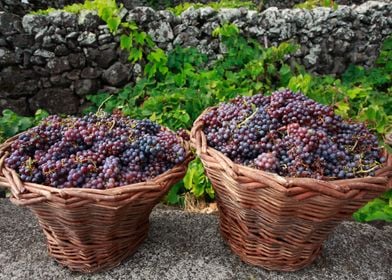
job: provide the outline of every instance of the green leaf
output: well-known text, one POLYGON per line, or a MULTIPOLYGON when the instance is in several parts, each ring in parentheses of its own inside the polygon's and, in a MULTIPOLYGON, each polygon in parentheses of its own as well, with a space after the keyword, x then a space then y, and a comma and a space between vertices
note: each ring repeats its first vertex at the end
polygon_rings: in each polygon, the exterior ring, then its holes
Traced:
POLYGON ((99 12, 99 15, 107 24, 108 22, 112 17, 112 10, 108 7, 102 7, 99 12))
POLYGON ((107 21, 107 25, 109 29, 112 33, 116 32, 121 22, 121 19, 117 17, 110 17, 107 21))
POLYGON ((128 36, 123 34, 122 36, 121 34, 120 41, 120 45, 121 49, 124 49, 129 51, 132 46, 132 34, 131 34, 128 36))
POLYGON ((283 64, 279 71, 280 81, 280 85, 284 87, 287 86, 292 76, 293 76, 290 66, 286 65, 288 64, 283 64))
POLYGON ((348 103, 342 101, 337 103, 336 104, 337 109, 336 107, 335 112, 335 113, 344 117, 346 117, 348 116, 348 112, 350 109, 350 107, 348 103))
POLYGON ((134 35, 135 42, 141 45, 145 43, 144 42, 148 35, 144 32, 135 32, 135 37, 134 35))
POLYGON ((180 201, 180 197, 179 192, 181 188, 181 184, 180 183, 176 183, 169 191, 168 194, 167 194, 165 199, 168 204, 173 204, 171 205, 178 204, 180 201))
POLYGON ((141 49, 137 48, 132 48, 130 51, 128 58, 128 60, 133 61, 131 62, 136 62, 142 59, 143 57, 143 53, 141 49))

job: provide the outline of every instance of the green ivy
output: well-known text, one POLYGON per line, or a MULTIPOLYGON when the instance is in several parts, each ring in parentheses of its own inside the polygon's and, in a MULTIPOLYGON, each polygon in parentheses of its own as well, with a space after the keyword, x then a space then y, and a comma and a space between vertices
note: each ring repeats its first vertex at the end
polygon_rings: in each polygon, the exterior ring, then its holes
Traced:
POLYGON ((8 109, 4 109, 0 118, 0 143, 6 140, 6 139, 26 130, 37 124, 39 121, 48 116, 47 112, 43 110, 37 110, 34 117, 28 117, 20 116, 14 112, 8 109))
POLYGON ((338 4, 333 0, 305 0, 307 1, 294 5, 294 8, 311 9, 318 7, 327 7, 332 8, 336 10, 338 8, 338 4))
POLYGON ((222 8, 238 8, 242 7, 250 9, 256 9, 255 3, 251 1, 231 0, 222 0, 218 1, 212 1, 205 4, 199 3, 193 3, 185 2, 171 8, 171 7, 167 8, 167 10, 172 11, 174 14, 179 15, 191 7, 197 9, 206 7, 210 7, 214 9, 214 10, 218 10, 222 8))
POLYGON ((360 209, 353 215, 356 220, 360 222, 366 222, 378 220, 384 220, 382 221, 392 222, 392 190, 389 190, 388 192, 370 202, 360 209))
MULTIPOLYGON (((141 60, 151 52, 158 52, 154 50, 155 44, 152 40, 149 35, 144 32, 139 31, 137 25, 133 22, 123 22, 120 16, 120 12, 122 8, 122 5, 118 6, 115 0, 87 0, 83 3, 75 4, 66 6, 60 10, 56 11, 63 11, 78 14, 84 11, 95 11, 100 18, 106 23, 111 33, 115 35, 120 35, 120 48, 127 51, 129 53, 128 60, 132 62, 136 62, 141 60)), ((56 10, 52 8, 44 10, 39 10, 31 13, 46 15, 56 10)), ((158 69, 154 72, 162 70, 158 69)), ((149 62, 150 59, 146 58, 149 62)))

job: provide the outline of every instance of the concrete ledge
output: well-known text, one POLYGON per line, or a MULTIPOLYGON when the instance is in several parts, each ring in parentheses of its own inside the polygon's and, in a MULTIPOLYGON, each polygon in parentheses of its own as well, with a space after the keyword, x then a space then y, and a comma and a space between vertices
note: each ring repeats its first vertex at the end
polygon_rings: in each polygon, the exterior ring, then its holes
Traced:
POLYGON ((271 272, 242 263, 239 258, 232 254, 221 238, 218 229, 218 219, 217 215, 194 214, 176 210, 159 207, 155 209, 151 217, 151 228, 149 237, 136 253, 117 268, 90 276, 72 272, 62 267, 47 256, 44 238, 36 220, 28 209, 15 206, 5 199, 0 199, 0 279, 151 279, 257 279, 369 279, 390 280, 392 276, 392 223, 379 229, 370 225, 351 222, 345 222, 338 227, 326 242, 324 248, 322 256, 318 258, 316 262, 306 269, 293 273, 271 272))

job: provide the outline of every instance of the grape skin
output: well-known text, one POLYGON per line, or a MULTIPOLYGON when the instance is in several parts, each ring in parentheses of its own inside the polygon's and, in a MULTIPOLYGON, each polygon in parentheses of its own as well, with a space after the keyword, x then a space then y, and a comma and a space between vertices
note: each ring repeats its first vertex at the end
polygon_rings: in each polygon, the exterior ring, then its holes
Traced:
POLYGON ((386 159, 382 157, 382 152, 378 145, 377 137, 369 132, 365 125, 345 120, 334 114, 333 108, 318 103, 308 98, 301 93, 295 93, 289 90, 274 91, 271 96, 264 96, 260 94, 250 97, 238 97, 228 103, 223 103, 206 113, 201 119, 204 123, 203 130, 206 136, 208 145, 220 151, 236 163, 271 172, 288 177, 307 177, 320 179, 331 178, 337 178, 342 179, 369 176, 374 176, 376 171, 386 159))
POLYGON ((79 118, 73 117, 61 118, 55 115, 47 117, 40 125, 33 128, 20 135, 11 145, 10 154, 5 160, 5 165, 17 171, 22 181, 42 184, 58 188, 68 188, 75 187, 80 188, 107 189, 145 181, 165 172, 185 160, 186 152, 182 143, 175 134, 148 120, 134 120, 117 113, 109 116, 99 116, 92 114, 79 118))

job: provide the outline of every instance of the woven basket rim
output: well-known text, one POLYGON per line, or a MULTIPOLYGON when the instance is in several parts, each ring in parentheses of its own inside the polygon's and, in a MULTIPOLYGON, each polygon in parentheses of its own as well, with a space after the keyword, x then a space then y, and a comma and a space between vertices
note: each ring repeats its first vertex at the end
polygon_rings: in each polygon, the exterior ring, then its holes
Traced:
MULTIPOLYGON (((191 145, 196 149, 197 155, 202 158, 207 156, 219 158, 218 163, 225 169, 227 173, 233 177, 238 177, 239 172, 261 183, 266 182, 275 188, 289 194, 294 187, 299 186, 311 189, 313 191, 319 192, 336 197, 341 197, 354 189, 358 189, 374 191, 385 191, 392 187, 388 187, 388 178, 392 177, 392 166, 386 163, 382 165, 383 167, 376 172, 376 176, 370 176, 345 179, 323 178, 322 180, 308 177, 285 177, 275 173, 268 172, 247 166, 235 163, 228 157, 219 151, 209 146, 208 146, 205 134, 202 129, 205 124, 201 119, 204 115, 218 106, 213 106, 205 109, 194 122, 191 132, 191 145)), ((388 158, 387 162, 391 160, 391 156, 384 148, 384 152, 388 158)))
MULTIPOLYGON (((23 132, 8 139, 0 145, 0 185, 15 191, 16 192, 12 192, 15 198, 18 199, 19 194, 26 193, 26 189, 30 193, 34 192, 41 195, 47 199, 45 200, 51 200, 51 195, 55 194, 61 197, 66 196, 74 196, 84 198, 88 197, 97 201, 106 200, 111 200, 111 198, 129 193, 132 193, 145 190, 155 190, 160 191, 163 187, 163 182, 167 181, 177 173, 181 173, 183 169, 194 157, 191 148, 190 143, 178 136, 176 136, 180 141, 186 152, 185 158, 182 162, 177 164, 170 169, 161 174, 142 182, 106 189, 74 188, 57 188, 50 186, 28 182, 23 182, 19 177, 16 171, 5 166, 4 161, 8 155, 6 150, 23 132)), ((172 131, 164 126, 161 127, 167 130, 172 131)))

